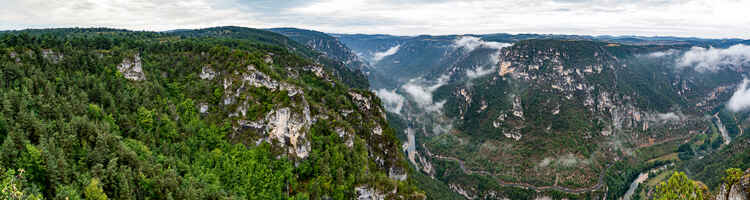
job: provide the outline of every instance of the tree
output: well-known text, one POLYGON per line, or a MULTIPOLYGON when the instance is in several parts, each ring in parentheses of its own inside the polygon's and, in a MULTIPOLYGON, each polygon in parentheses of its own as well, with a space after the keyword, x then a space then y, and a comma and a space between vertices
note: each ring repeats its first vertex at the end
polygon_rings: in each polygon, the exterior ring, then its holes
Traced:
POLYGON ((676 172, 665 182, 660 182, 656 189, 655 199, 660 200, 704 200, 704 194, 707 194, 707 187, 701 183, 696 182, 690 179, 686 176, 684 172, 676 172))
POLYGON ((101 186, 100 187, 100 182, 98 178, 92 178, 89 183, 86 187, 84 193, 87 200, 106 200, 108 199, 101 186))
POLYGON ((39 200, 43 199, 41 195, 37 192, 31 192, 26 180, 23 175, 24 171, 23 169, 19 169, 17 174, 15 170, 9 170, 0 175, 0 198, 4 199, 15 200, 39 200))
POLYGON ((730 168, 725 171, 726 175, 722 179, 727 186, 728 187, 730 187, 736 183, 741 179, 744 174, 745 173, 741 170, 737 168, 730 168))

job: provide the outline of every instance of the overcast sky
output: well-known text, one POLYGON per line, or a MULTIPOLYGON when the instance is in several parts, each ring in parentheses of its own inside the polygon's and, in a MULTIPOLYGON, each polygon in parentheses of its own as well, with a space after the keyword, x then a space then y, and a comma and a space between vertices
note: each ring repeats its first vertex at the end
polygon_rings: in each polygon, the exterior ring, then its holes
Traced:
POLYGON ((597 35, 690 36, 712 38, 741 38, 750 39, 750 0, 554 0, 550 1, 534 0, 505 1, 501 0, 466 0, 462 1, 444 0, 239 0, 189 0, 183 1, 161 0, 0 0, 0 30, 32 28, 65 27, 108 27, 158 31, 187 28, 200 28, 229 25, 259 28, 282 27, 296 27, 336 33, 382 33, 395 35, 493 33, 540 33, 597 35))

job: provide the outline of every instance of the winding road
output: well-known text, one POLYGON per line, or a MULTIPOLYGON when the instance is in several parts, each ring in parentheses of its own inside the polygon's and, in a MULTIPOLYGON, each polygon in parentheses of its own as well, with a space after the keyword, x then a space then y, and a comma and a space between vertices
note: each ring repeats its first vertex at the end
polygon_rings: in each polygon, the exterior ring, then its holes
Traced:
MULTIPOLYGON (((496 180, 501 186, 508 187, 515 187, 540 191, 543 190, 555 190, 564 192, 569 193, 577 194, 595 191, 601 188, 604 184, 604 180, 606 173, 614 164, 609 164, 607 168, 600 173, 599 179, 597 184, 593 186, 585 188, 578 188, 574 189, 558 186, 535 186, 530 184, 522 183, 517 183, 507 182, 496 178, 496 180)), ((440 159, 446 160, 450 160, 458 162, 460 167, 464 173, 469 174, 481 174, 491 176, 495 176, 489 172, 483 171, 474 171, 467 169, 464 165, 464 161, 453 157, 443 156, 434 154, 434 157, 440 159)))

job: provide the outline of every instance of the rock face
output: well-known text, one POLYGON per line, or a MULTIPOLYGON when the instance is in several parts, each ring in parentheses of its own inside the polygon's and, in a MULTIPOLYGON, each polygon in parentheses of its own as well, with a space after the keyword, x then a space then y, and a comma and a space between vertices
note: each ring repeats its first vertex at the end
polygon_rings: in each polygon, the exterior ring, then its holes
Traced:
POLYGON ((736 183, 729 186, 725 183, 720 186, 718 191, 717 191, 714 200, 746 200, 750 199, 750 169, 747 169, 743 177, 736 183))
POLYGON ((146 80, 145 74, 143 72, 142 68, 142 64, 140 56, 137 54, 130 58, 125 58, 122 63, 117 66, 117 68, 123 75, 126 79, 137 81, 146 80))
POLYGON ((715 199, 718 200, 727 200, 728 194, 728 190, 726 184, 722 184, 720 187, 715 199))
POLYGON ((287 148, 290 154, 294 154, 299 158, 304 158, 308 156, 310 149, 310 142, 305 140, 306 135, 305 131, 311 126, 311 120, 308 111, 301 114, 303 115, 292 113, 289 108, 283 108, 272 112, 267 117, 268 124, 267 129, 269 134, 269 138, 278 141, 283 146, 290 145, 290 148, 287 148))
POLYGON ((747 200, 748 198, 748 194, 741 185, 737 184, 734 184, 729 192, 728 196, 728 200, 747 200))
POLYGON ((380 193, 376 190, 367 186, 362 186, 354 188, 357 195, 357 199, 360 200, 383 200, 385 199, 385 195, 381 193, 380 193))
POLYGON ((216 72, 215 72, 208 66, 204 66, 202 69, 200 76, 201 79, 206 79, 211 80, 216 76, 216 72))

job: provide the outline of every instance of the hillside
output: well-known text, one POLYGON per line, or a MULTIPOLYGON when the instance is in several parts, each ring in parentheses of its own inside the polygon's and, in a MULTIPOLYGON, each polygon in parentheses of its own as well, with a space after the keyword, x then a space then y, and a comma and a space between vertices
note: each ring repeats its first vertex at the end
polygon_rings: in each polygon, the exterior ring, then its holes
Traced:
POLYGON ((356 71, 365 72, 369 71, 368 66, 349 48, 335 38, 325 33, 309 30, 290 28, 274 28, 268 30, 284 35, 301 44, 305 44, 308 47, 323 53, 329 58, 343 62, 344 65, 356 71))
POLYGON ((393 129, 387 123, 384 110, 373 93, 359 89, 355 78, 339 66, 329 66, 317 59, 317 52, 278 34, 266 31, 236 27, 219 27, 199 30, 183 30, 164 33, 101 29, 60 29, 7 32, 0 36, 0 138, 3 142, 0 154, 3 188, 14 188, 9 197, 57 199, 97 199, 101 197, 116 199, 348 199, 362 197, 397 199, 421 199, 423 194, 407 179, 408 167, 393 129))
POLYGON ((542 197, 599 199, 623 196, 640 172, 669 165, 688 170, 689 175, 702 177, 715 187, 717 171, 731 167, 740 167, 747 157, 735 141, 723 143, 743 134, 747 116, 744 112, 727 111, 725 104, 742 83, 749 63, 733 57, 722 58, 716 66, 697 61, 685 63, 684 55, 702 55, 702 51, 729 52, 724 49, 711 49, 707 46, 741 49, 742 40, 715 40, 688 38, 597 37, 521 34, 492 34, 486 35, 394 37, 378 35, 342 35, 340 40, 357 52, 386 52, 379 44, 395 43, 396 51, 390 51, 374 65, 370 78, 371 85, 383 102, 407 147, 409 162, 422 173, 445 186, 442 190, 449 189, 467 198, 502 198, 521 199, 542 197), (380 73, 384 78, 372 77, 380 73))

